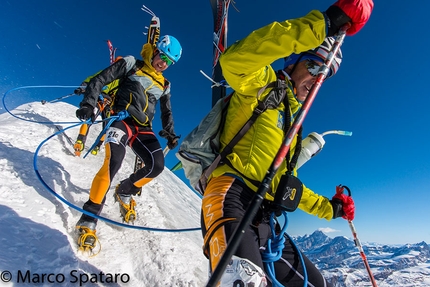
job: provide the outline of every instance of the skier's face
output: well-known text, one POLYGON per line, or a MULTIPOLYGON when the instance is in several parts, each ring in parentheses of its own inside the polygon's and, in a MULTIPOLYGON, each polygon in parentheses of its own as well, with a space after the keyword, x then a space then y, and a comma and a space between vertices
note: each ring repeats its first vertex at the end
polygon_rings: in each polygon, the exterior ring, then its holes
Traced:
POLYGON ((165 58, 163 61, 163 57, 164 56, 160 57, 161 53, 158 52, 153 58, 152 63, 152 65, 156 71, 157 72, 162 72, 168 68, 169 66, 169 64, 167 60, 165 58))
POLYGON ((303 102, 307 97, 312 86, 315 82, 317 73, 320 67, 323 63, 318 61, 310 60, 304 60, 299 62, 296 67, 292 74, 290 75, 295 84, 296 92, 296 96, 299 101, 303 102))

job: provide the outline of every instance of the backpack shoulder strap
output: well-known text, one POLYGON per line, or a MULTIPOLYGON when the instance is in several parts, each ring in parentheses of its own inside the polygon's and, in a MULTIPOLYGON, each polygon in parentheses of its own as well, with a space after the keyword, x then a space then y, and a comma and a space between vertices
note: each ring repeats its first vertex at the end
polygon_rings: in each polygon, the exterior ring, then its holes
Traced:
POLYGON ((204 171, 200 180, 200 183, 204 189, 205 185, 210 175, 221 162, 225 159, 227 155, 231 153, 234 147, 246 133, 261 114, 269 108, 276 108, 282 102, 285 95, 285 85, 281 85, 283 81, 277 81, 270 83, 260 89, 257 95, 257 100, 266 89, 272 88, 272 90, 266 98, 262 101, 258 100, 258 104, 255 108, 252 115, 242 127, 236 134, 233 138, 224 148, 218 155, 209 167, 204 171), (278 92, 281 88, 282 92, 278 92))
POLYGON ((131 71, 128 71, 124 77, 125 78, 126 78, 132 75, 137 72, 137 71, 142 69, 144 65, 144 61, 139 59, 136 59, 136 61, 132 69, 129 70, 131 71))

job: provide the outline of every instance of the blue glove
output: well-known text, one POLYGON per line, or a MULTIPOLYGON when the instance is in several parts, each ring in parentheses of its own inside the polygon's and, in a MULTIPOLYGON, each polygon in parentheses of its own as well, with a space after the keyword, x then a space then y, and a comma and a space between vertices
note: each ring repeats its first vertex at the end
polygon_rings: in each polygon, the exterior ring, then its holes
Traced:
POLYGON ((121 121, 129 117, 130 116, 127 110, 122 110, 124 111, 119 111, 121 112, 117 113, 116 117, 117 115, 117 121, 121 121))

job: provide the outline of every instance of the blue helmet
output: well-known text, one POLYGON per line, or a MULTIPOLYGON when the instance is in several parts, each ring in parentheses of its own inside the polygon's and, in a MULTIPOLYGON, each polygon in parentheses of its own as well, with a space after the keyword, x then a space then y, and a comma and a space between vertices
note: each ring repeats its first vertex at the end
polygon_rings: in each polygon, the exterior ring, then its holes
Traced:
POLYGON ((166 36, 161 37, 157 44, 157 48, 168 57, 175 63, 180 59, 182 52, 182 48, 178 40, 174 37, 169 35, 164 35, 166 36))
MULTIPOLYGON (((327 37, 320 46, 314 49, 304 52, 300 54, 293 54, 285 58, 284 63, 284 68, 292 64, 294 64, 298 61, 302 61, 307 59, 311 59, 316 60, 324 63, 326 59, 331 50, 335 40, 333 37, 327 37)), ((328 78, 332 77, 337 72, 342 61, 342 53, 340 49, 339 49, 337 54, 335 55, 331 65, 329 75, 326 77, 328 78)))

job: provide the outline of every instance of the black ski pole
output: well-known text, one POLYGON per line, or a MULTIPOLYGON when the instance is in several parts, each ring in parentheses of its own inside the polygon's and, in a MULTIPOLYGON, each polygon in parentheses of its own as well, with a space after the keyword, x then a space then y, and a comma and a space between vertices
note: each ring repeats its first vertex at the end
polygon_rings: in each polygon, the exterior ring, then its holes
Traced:
POLYGON ((216 286, 231 258, 235 252, 245 232, 247 226, 249 226, 260 206, 264 198, 266 193, 269 189, 274 176, 282 163, 287 153, 294 138, 302 124, 324 80, 328 74, 330 65, 334 59, 334 55, 338 53, 340 47, 344 40, 346 34, 346 30, 350 27, 349 23, 342 27, 324 64, 319 70, 317 78, 300 110, 297 115, 293 123, 287 133, 282 144, 267 173, 250 203, 244 215, 229 241, 223 255, 218 263, 207 284, 206 287, 216 286))
POLYGON ((55 99, 50 101, 42 100, 41 101, 42 105, 46 104, 47 103, 53 103, 64 99, 72 96, 77 95, 73 93, 71 94, 69 94, 55 99))

